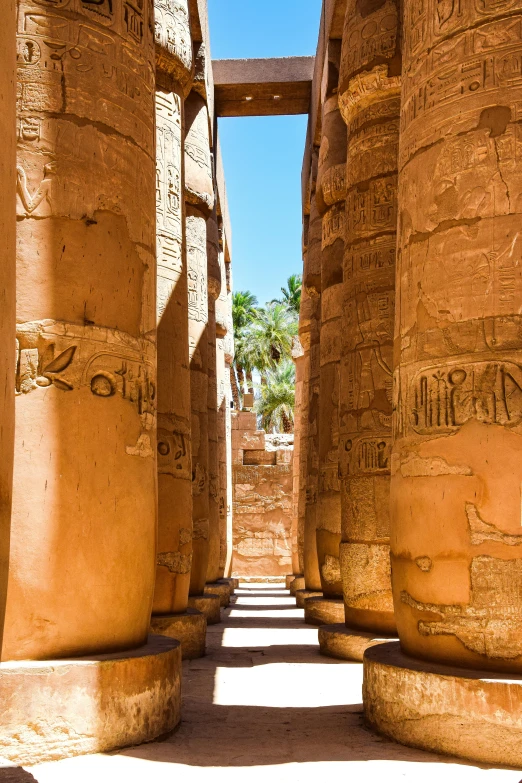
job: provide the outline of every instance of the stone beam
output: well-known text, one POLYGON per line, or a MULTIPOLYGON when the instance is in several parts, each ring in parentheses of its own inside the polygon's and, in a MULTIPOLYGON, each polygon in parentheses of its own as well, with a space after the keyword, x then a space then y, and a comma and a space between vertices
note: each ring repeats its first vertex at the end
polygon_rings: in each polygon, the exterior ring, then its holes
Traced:
POLYGON ((314 57, 289 57, 283 58, 223 60, 213 60, 213 67, 215 86, 216 111, 217 117, 266 116, 305 114, 309 113, 314 65, 314 57))

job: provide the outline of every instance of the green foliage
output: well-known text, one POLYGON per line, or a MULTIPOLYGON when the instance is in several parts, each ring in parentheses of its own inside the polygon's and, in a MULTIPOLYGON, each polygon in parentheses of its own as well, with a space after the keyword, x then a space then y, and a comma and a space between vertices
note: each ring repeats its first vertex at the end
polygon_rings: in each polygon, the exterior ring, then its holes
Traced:
POLYGON ((256 401, 256 412, 261 416, 262 426, 267 432, 280 432, 289 433, 293 431, 295 396, 295 368, 291 359, 285 358, 266 373, 265 382, 258 386, 259 395, 256 401))
POLYGON ((291 310, 299 316, 300 309, 302 288, 302 276, 298 274, 292 274, 287 280, 287 287, 281 287, 282 298, 277 300, 273 300, 274 303, 284 304, 291 310))

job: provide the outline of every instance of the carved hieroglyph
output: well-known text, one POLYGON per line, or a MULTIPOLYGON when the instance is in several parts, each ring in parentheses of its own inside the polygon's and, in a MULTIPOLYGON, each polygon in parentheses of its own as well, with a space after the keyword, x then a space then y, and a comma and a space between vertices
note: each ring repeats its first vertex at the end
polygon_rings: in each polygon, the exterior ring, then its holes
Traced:
POLYGON ((3 640, 3 658, 46 658, 132 648, 146 641, 154 586, 156 525, 156 398, 154 198, 154 39, 152 3, 121 0, 22 0, 18 3, 17 356, 16 378, 17 416, 14 494, 6 617, 3 640))
POLYGON ((521 451, 522 393, 521 332, 522 276, 520 226, 522 183, 520 170, 520 113, 522 2, 515 0, 441 4, 406 1, 399 199, 398 311, 395 336, 396 357, 392 510, 392 561, 395 607, 402 646, 408 653, 453 664, 516 671, 522 671, 521 593, 519 588, 522 557, 520 487, 522 482, 521 451))
POLYGON ((325 597, 342 598, 342 591, 339 560, 339 547, 341 539, 341 502, 339 470, 339 400, 341 345, 341 323, 343 292, 343 261, 345 218, 345 183, 347 146, 346 125, 339 111, 337 91, 325 100, 323 108, 322 137, 319 153, 316 202, 322 216, 321 271, 321 313, 319 411, 319 479, 317 502, 317 551, 322 590, 325 597))
MULTIPOLYGON (((0 180, 2 187, 0 194, 0 233, 2 237, 2 248, 0 252, 0 359, 0 451, 0 561, 0 595, 5 596, 7 588, 9 554, 9 542, 14 447, 15 403, 12 379, 15 373, 16 275, 16 215, 13 195, 16 189, 16 23, 15 0, 8 0, 4 6, 0 31, 0 71, 2 75, 2 91, 0 95, 0 137, 2 141, 0 153, 0 180)), ((0 625, 3 625, 4 605, 2 600, 0 611, 0 625)))
POLYGON ((158 551, 153 613, 185 612, 187 606, 192 554, 192 516, 190 418, 190 381, 188 337, 188 299, 187 270, 183 241, 184 214, 183 209, 183 94, 192 70, 192 50, 186 3, 182 0, 171 3, 164 0, 155 0, 155 15, 157 84, 156 89, 156 207, 158 354, 158 551))
POLYGON ((348 128, 346 223, 346 244, 344 262, 344 308, 342 321, 341 404, 340 423, 342 491, 342 523, 341 566, 347 624, 373 631, 393 632, 394 626, 389 560, 389 489, 391 462, 392 365, 394 307, 397 201, 397 167, 400 103, 400 61, 398 49, 398 15, 396 3, 388 0, 375 9, 370 3, 349 1, 346 14, 341 63, 339 104, 348 128))

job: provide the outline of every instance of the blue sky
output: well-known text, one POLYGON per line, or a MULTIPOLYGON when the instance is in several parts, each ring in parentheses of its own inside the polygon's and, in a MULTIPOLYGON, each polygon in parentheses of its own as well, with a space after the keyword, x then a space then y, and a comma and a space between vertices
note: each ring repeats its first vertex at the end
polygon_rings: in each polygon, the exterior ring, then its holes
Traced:
MULTIPOLYGON (((280 295, 280 289, 289 275, 302 271, 301 242, 301 170, 306 130, 306 116, 291 117, 245 118, 224 118, 219 120, 219 129, 224 161, 233 235, 233 281, 235 290, 251 290, 262 304, 280 295)), ((213 59, 314 55, 317 43, 321 6, 320 0, 208 0, 212 55, 213 59)))

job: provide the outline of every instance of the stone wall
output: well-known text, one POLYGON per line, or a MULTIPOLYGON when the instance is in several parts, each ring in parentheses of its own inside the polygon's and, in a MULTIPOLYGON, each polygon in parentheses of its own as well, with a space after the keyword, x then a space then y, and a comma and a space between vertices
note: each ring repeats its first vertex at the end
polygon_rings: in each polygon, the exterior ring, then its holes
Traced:
POLYGON ((234 510, 233 533, 233 576, 283 576, 289 572, 291 564, 293 458, 293 435, 268 435, 262 430, 257 430, 256 414, 244 411, 232 414, 233 481, 233 502, 234 510))

